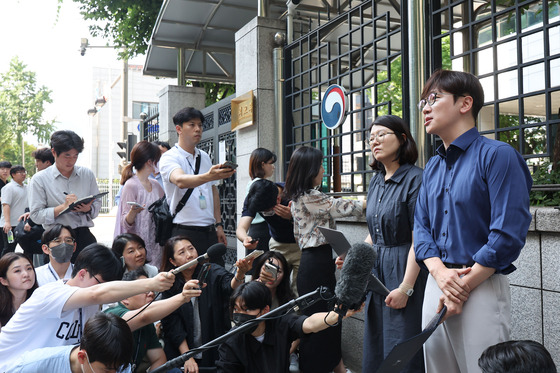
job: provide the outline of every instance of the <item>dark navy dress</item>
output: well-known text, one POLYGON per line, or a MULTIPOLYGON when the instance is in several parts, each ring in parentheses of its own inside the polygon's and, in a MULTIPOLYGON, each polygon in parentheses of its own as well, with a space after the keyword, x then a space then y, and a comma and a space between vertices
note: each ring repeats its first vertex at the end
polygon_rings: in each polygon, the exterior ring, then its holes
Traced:
MULTIPOLYGON (((372 178, 368 192, 366 217, 374 248, 378 254, 373 273, 391 290, 398 288, 404 278, 409 250, 411 246, 415 203, 422 178, 422 170, 415 166, 407 164, 401 166, 389 180, 385 181, 384 172, 377 172, 372 178)), ((422 307, 427 271, 421 270, 414 285, 414 293, 408 300, 405 308, 396 310, 386 306, 384 297, 374 293, 369 295, 366 301, 363 358, 363 373, 375 373, 384 359, 395 345, 421 332, 422 307)), ((424 372, 423 353, 421 349, 415 356, 403 372, 424 372)))

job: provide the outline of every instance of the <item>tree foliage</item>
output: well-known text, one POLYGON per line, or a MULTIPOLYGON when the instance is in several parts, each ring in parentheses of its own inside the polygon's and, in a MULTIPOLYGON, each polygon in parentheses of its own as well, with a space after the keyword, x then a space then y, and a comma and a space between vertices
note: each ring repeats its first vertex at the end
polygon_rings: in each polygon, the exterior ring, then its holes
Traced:
POLYGON ((231 84, 205 82, 204 82, 191 81, 191 84, 196 87, 201 87, 205 88, 205 105, 209 106, 235 93, 235 85, 231 84))
MULTIPOLYGON (((52 103, 51 95, 52 91, 45 86, 37 87, 36 73, 25 69, 28 67, 17 57, 11 59, 9 71, 0 75, 0 153, 4 153, 11 149, 20 154, 16 159, 6 159, 19 164, 21 159, 21 150, 23 135, 32 134, 40 141, 48 140, 54 128, 54 120, 45 120, 43 116, 46 103, 52 103)), ((25 154, 27 158, 31 154, 25 154)))
POLYGON ((162 4, 164 0, 72 0, 79 4, 80 12, 84 20, 95 21, 89 27, 92 35, 106 38, 112 41, 115 46, 123 48, 123 52, 121 52, 121 58, 129 58, 142 54, 146 52, 149 40, 162 4))
POLYGON ((10 161, 13 165, 22 165, 26 168, 27 174, 29 178, 34 175, 35 171, 35 159, 31 155, 37 148, 33 145, 26 143, 24 144, 25 150, 25 160, 24 164, 22 164, 21 148, 21 144, 15 144, 15 141, 13 144, 9 144, 1 148, 0 149, 0 160, 10 161))

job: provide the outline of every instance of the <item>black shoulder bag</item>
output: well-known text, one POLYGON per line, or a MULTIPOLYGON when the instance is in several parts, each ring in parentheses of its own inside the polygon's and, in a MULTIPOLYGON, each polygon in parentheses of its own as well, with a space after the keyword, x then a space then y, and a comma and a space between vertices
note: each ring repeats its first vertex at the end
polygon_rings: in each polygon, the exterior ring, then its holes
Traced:
MULTIPOLYGON (((152 214, 152 219, 155 225, 155 240, 158 244, 163 246, 168 239, 172 237, 173 221, 175 217, 182 209, 185 205, 195 188, 189 188, 179 202, 175 210, 175 214, 171 214, 169 206, 166 200, 166 195, 154 202, 148 207, 148 211, 152 214)), ((197 175, 200 168, 201 156, 199 155, 196 160, 195 170, 194 174, 197 175)))

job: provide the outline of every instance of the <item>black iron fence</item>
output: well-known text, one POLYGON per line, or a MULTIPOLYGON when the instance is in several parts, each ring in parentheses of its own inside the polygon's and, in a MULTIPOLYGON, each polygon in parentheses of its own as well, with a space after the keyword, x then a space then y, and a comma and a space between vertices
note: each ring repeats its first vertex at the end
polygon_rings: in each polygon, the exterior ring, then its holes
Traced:
POLYGON ((375 116, 385 114, 403 115, 404 70, 407 66, 401 61, 404 30, 401 26, 400 6, 398 2, 362 1, 346 12, 342 13, 286 46, 284 50, 285 66, 285 113, 286 163, 295 148, 304 145, 320 148, 325 155, 323 190, 339 194, 365 195, 371 174, 368 168, 370 153, 369 148, 365 142, 367 129, 375 116), (321 101, 330 84, 337 84, 345 88, 349 102, 347 115, 344 123, 334 130, 327 129, 321 122, 321 101))

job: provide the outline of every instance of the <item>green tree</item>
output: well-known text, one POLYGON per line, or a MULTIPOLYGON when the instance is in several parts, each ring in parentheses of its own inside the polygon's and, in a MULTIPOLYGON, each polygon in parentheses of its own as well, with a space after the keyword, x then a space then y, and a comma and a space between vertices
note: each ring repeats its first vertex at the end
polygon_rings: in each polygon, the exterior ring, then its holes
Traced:
MULTIPOLYGON (((89 28, 92 36, 100 36, 112 40, 112 45, 122 48, 119 58, 130 58, 145 53, 163 0, 72 0, 79 4, 80 12, 84 20, 95 22, 89 28)), ((206 88, 206 105, 208 106, 236 92, 235 85, 231 84, 212 83, 208 82, 188 81, 187 84, 206 88)), ((59 0, 60 5, 63 0, 59 0)))
MULTIPOLYGON (((121 52, 121 58, 130 58, 145 53, 147 49, 149 40, 162 4, 164 0, 72 0, 79 4, 81 14, 85 21, 93 21, 93 24, 89 26, 90 31, 93 36, 99 36, 111 40, 115 46, 123 48, 124 52, 121 52)), ((64 0, 58 0, 60 4, 64 0)))
MULTIPOLYGON (((21 151, 21 144, 14 144, 16 143, 0 148, 0 160, 4 160, 9 161, 14 165, 22 165, 21 151)), ((28 177, 29 178, 34 175, 36 171, 35 166, 35 159, 31 156, 32 152, 38 149, 33 145, 29 144, 25 141, 25 164, 22 164, 26 169, 28 177)))
POLYGON ((40 141, 46 141, 54 129, 54 120, 45 120, 43 116, 46 103, 52 103, 51 95, 52 91, 45 86, 37 87, 36 73, 28 70, 26 65, 16 56, 11 60, 9 69, 6 73, 0 74, 0 154, 4 152, 9 155, 8 148, 19 149, 17 159, 5 159, 20 164, 24 152, 26 157, 31 157, 26 152, 23 140, 24 134, 32 134, 40 141))
POLYGON ((205 88, 206 93, 205 98, 205 105, 209 106, 235 93, 235 85, 231 84, 216 83, 206 82, 202 82, 192 81, 191 84, 196 87, 201 87, 205 88))

